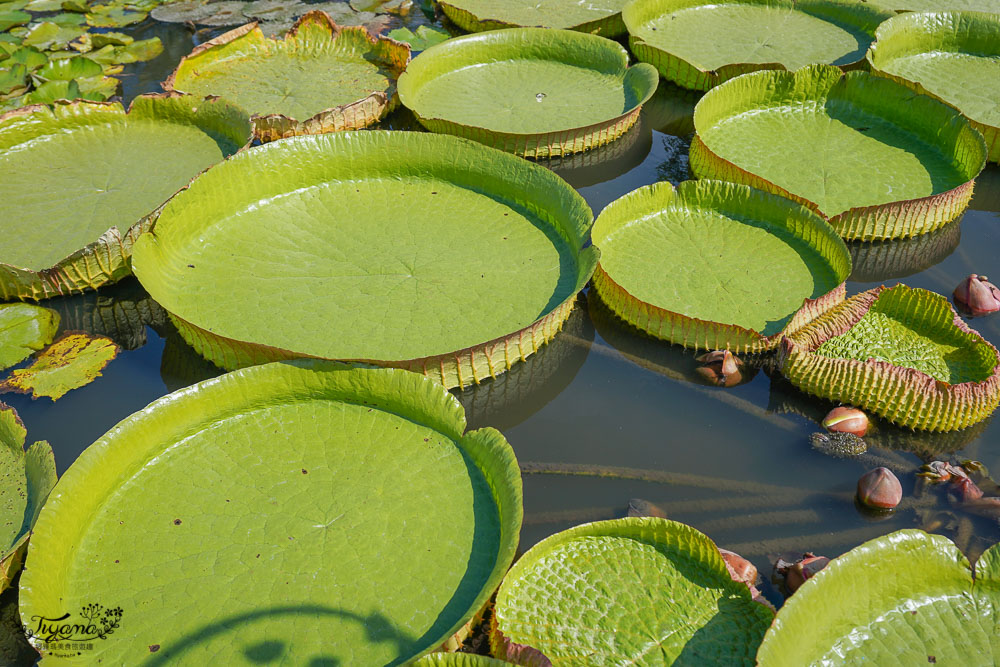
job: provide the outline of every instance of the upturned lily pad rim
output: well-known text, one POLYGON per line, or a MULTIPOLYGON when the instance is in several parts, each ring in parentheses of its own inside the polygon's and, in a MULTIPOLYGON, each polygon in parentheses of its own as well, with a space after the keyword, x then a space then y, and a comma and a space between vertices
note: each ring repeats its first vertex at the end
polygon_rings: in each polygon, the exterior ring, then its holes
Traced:
MULTIPOLYGON (((257 157, 271 150, 288 150, 294 145, 311 146, 332 160, 336 155, 363 155, 366 146, 377 149, 380 141, 393 143, 402 166, 406 167, 405 152, 425 150, 450 168, 456 155, 465 155, 488 168, 498 181, 510 185, 515 175, 522 175, 524 191, 491 193, 506 202, 529 207, 551 225, 575 256, 577 273, 573 292, 529 325, 496 338, 453 351, 435 351, 414 359, 341 358, 336 360, 402 368, 431 376, 449 388, 473 385, 505 372, 511 365, 530 356, 558 332, 574 307, 577 295, 586 285, 595 270, 600 252, 588 244, 593 215, 582 196, 550 170, 467 139, 425 132, 362 130, 329 134, 296 136, 275 144, 266 144, 243 150, 193 181, 151 216, 148 232, 136 242, 137 252, 133 268, 143 286, 169 313, 184 340, 214 364, 228 370, 279 360, 322 357, 275 346, 261 341, 246 341, 228 337, 215 326, 211 331, 177 308, 176 298, 161 281, 158 252, 153 251, 163 232, 157 229, 163 216, 184 205, 185 198, 221 183, 224 188, 230 171, 252 167, 257 157), (143 267, 143 253, 149 249, 149 266, 143 267)), ((479 192, 487 192, 488 183, 462 184, 479 192)))
MULTIPOLYGON (((340 26, 323 10, 311 10, 300 17, 282 38, 266 37, 256 21, 245 24, 197 46, 181 60, 161 86, 166 91, 178 90, 178 76, 183 80, 184 69, 211 57, 213 51, 242 39, 279 46, 294 42, 303 28, 316 28, 329 32, 331 43, 335 43, 343 35, 367 42, 380 58, 375 61, 385 65, 398 79, 410 61, 411 53, 409 45, 385 36, 372 36, 364 26, 340 26)), ((361 129, 376 122, 394 109, 399 102, 395 83, 390 81, 388 89, 371 93, 356 101, 324 109, 306 119, 297 119, 278 113, 252 114, 251 119, 254 125, 255 135, 264 142, 301 134, 349 129, 361 129)))
POLYGON ((691 171, 697 178, 717 178, 745 184, 789 198, 810 208, 825 218, 845 240, 880 240, 909 237, 932 231, 957 218, 971 199, 974 181, 985 166, 988 150, 982 135, 955 109, 930 97, 917 95, 905 87, 882 77, 859 71, 846 73, 830 65, 809 65, 792 72, 772 70, 749 73, 730 80, 708 91, 695 105, 694 120, 696 131, 753 109, 782 102, 800 104, 806 100, 826 100, 834 90, 839 96, 850 90, 852 104, 861 104, 866 110, 912 132, 922 130, 928 143, 935 143, 961 167, 967 181, 950 189, 919 198, 855 207, 827 216, 817 204, 741 167, 718 154, 698 133, 692 142, 690 159, 691 171))
MULTIPOLYGON (((546 28, 546 26, 534 25, 521 25, 498 18, 485 15, 478 15, 471 11, 457 5, 455 1, 439 0, 438 4, 449 19, 467 32, 477 32, 500 29, 523 27, 531 27, 546 28)), ((612 38, 620 36, 626 33, 626 28, 622 18, 622 12, 618 11, 600 19, 593 20, 562 28, 548 28, 552 29, 565 29, 612 38)))
MULTIPOLYGON (((991 124, 980 118, 968 115, 965 111, 925 88, 920 82, 884 71, 884 66, 895 57, 924 54, 940 50, 1000 58, 1000 14, 968 11, 940 11, 936 12, 908 12, 896 15, 878 26, 875 40, 865 55, 873 73, 890 79, 956 108, 965 115, 973 127, 982 133, 988 147, 988 160, 1000 163, 1000 127, 995 123, 991 124)), ((1000 95, 1000 83, 993 84, 1000 95)))
POLYGON ((88 527, 91 519, 109 494, 167 447, 184 439, 218 419, 234 417, 244 409, 317 398, 360 405, 389 412, 439 432, 456 443, 483 474, 489 484, 498 513, 500 532, 496 564, 472 605, 451 628, 408 659, 416 658, 453 642, 449 642, 485 607, 516 555, 523 513, 520 471, 512 448, 500 433, 489 427, 468 432, 464 410, 456 397, 432 380, 400 369, 369 368, 327 361, 305 359, 268 364, 239 370, 189 386, 157 400, 123 420, 85 449, 59 480, 37 518, 21 582, 19 611, 26 626, 34 614, 59 606, 70 574, 60 563, 71 554, 88 527))
MULTIPOLYGON (((757 63, 744 63, 736 62, 712 69, 686 59, 664 47, 652 44, 637 34, 642 23, 652 17, 694 7, 721 4, 708 0, 631 0, 624 8, 622 17, 628 31, 630 48, 640 60, 655 64, 663 77, 689 89, 708 90, 725 81, 745 73, 762 70, 788 71, 787 67, 780 62, 757 63)), ((876 6, 844 0, 726 0, 725 4, 740 4, 787 8, 798 11, 834 24, 848 24, 874 38, 877 25, 895 14, 876 6)), ((856 61, 836 66, 844 70, 859 69, 865 62, 865 56, 861 54, 856 61)))
POLYGON ((953 431, 968 427, 990 416, 1000 402, 1000 351, 964 322, 945 297, 926 290, 898 284, 890 288, 882 286, 853 296, 792 334, 783 338, 778 349, 778 361, 781 373, 798 388, 808 393, 873 412, 900 426, 929 431, 953 431), (994 363, 991 374, 982 381, 969 381, 953 384, 942 381, 918 370, 872 359, 866 361, 822 356, 814 352, 826 341, 844 334, 857 324, 879 299, 886 296, 891 300, 891 306, 903 308, 910 306, 926 317, 928 329, 945 332, 967 345, 978 346, 994 363))
MULTIPOLYGON (((533 546, 513 564, 497 592, 489 635, 492 655, 505 659, 513 659, 519 664, 537 665, 546 663, 544 653, 537 648, 524 645, 505 635, 501 626, 505 591, 511 587, 553 549, 581 538, 592 537, 608 537, 638 541, 656 547, 680 550, 678 541, 685 539, 693 543, 691 550, 696 550, 709 561, 706 568, 717 580, 720 588, 726 593, 743 598, 747 602, 755 605, 748 586, 732 579, 717 546, 707 535, 688 525, 672 520, 654 517, 630 517, 584 523, 551 535, 533 546)), ((760 604, 759 614, 772 615, 773 611, 760 604)), ((661 552, 664 559, 669 557, 661 552)))
MULTIPOLYGON (((805 298, 802 305, 788 321, 782 331, 766 336, 759 332, 739 325, 700 319, 644 302, 631 294, 599 263, 594 280, 594 286, 601 298, 616 315, 649 335, 686 346, 702 349, 730 349, 738 353, 759 353, 774 348, 782 338, 842 301, 845 293, 845 282, 851 271, 851 259, 847 247, 832 227, 808 208, 784 198, 743 185, 711 180, 681 182, 676 188, 670 182, 661 182, 639 188, 610 203, 598 216, 592 231, 593 243, 607 256, 609 251, 606 243, 609 236, 619 229, 642 223, 674 202, 683 205, 690 201, 694 209, 715 205, 720 208, 711 208, 735 219, 758 220, 790 232, 813 247, 826 258, 838 283, 822 296, 805 298), (743 209, 729 209, 716 202, 698 200, 731 195, 749 208, 755 201, 759 206, 772 208, 774 215, 767 220, 743 209)), ((657 258, 649 257, 652 272, 657 258)), ((716 280, 717 276, 706 276, 706 280, 716 280)))
POLYGON ((600 36, 569 30, 541 28, 511 28, 470 34, 448 40, 427 49, 412 60, 398 82, 398 90, 402 104, 411 110, 421 123, 432 132, 456 134, 526 157, 550 157, 588 150, 615 140, 634 125, 642 107, 655 93, 659 78, 654 68, 646 63, 637 63, 629 68, 629 53, 618 43, 600 36), (529 50, 532 59, 558 59, 562 62, 570 62, 569 58, 588 57, 590 49, 601 49, 608 64, 596 63, 591 59, 578 62, 581 66, 602 68, 622 79, 623 85, 630 86, 637 92, 635 105, 615 116, 584 127, 555 127, 544 132, 507 132, 423 114, 417 104, 418 91, 425 81, 452 70, 496 62, 502 54, 516 60, 515 55, 526 42, 543 42, 549 49, 540 55, 529 50))
MULTIPOLYGON (((914 607, 885 607, 884 612, 919 614, 917 606, 932 591, 943 595, 937 582, 942 575, 955 577, 951 583, 967 583, 969 589, 952 591, 966 597, 978 583, 996 588, 997 584, 1000 546, 994 545, 982 554, 974 567, 952 541, 942 535, 930 534, 918 529, 904 529, 867 541, 833 560, 807 581, 783 605, 765 635, 757 654, 757 664, 761 666, 815 664, 833 646, 816 646, 810 627, 819 623, 841 629, 848 635, 859 627, 863 627, 881 612, 875 609, 860 610, 868 617, 852 617, 841 611, 845 606, 851 610, 853 599, 831 598, 827 589, 842 581, 851 581, 853 587, 864 586, 864 579, 873 578, 876 589, 882 589, 881 583, 889 582, 896 588, 890 593, 894 599, 885 602, 885 606, 899 603, 908 593, 914 607), (923 577, 909 573, 900 577, 894 565, 912 565, 920 561, 919 570, 923 577), (921 580, 932 582, 925 590, 920 587, 921 580), (810 641, 803 641, 803 637, 810 637, 810 641)), ((955 637, 956 648, 961 652, 961 637, 955 637)), ((870 592, 863 599, 875 597, 870 592)))
MULTIPOLYGON (((142 94, 133 99, 127 110, 118 102, 81 100, 57 102, 51 106, 42 104, 25 106, 0 115, 0 132, 7 125, 23 124, 30 140, 45 134, 46 128, 40 123, 32 121, 33 116, 48 122, 65 123, 70 127, 87 125, 90 118, 126 121, 129 117, 170 120, 171 116, 163 116, 158 109, 161 104, 178 105, 191 121, 210 135, 226 137, 239 151, 249 146, 253 139, 248 115, 238 107, 216 97, 200 98, 175 92, 142 94), (220 113, 199 118, 196 112, 202 104, 211 104, 220 113)), ((113 226, 90 244, 70 254, 49 268, 37 270, 14 266, 0 261, 0 299, 39 300, 95 289, 102 285, 115 282, 131 274, 129 260, 133 243, 149 224, 150 216, 165 202, 161 202, 146 215, 124 230, 113 226)), ((1 149, 8 149, 12 144, 5 143, 1 149)))

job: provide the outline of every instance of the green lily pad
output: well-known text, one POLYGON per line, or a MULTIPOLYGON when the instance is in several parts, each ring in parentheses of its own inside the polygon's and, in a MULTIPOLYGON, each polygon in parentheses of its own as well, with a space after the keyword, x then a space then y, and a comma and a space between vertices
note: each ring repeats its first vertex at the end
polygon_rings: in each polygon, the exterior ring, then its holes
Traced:
POLYGON ((45 17, 47 21, 60 25, 77 26, 81 26, 86 22, 85 18, 82 14, 74 13, 63 13, 52 16, 45 17))
POLYGON ((13 27, 21 25, 25 25, 31 21, 33 15, 19 10, 5 10, 0 13, 0 33, 13 27))
POLYGON ((903 238, 929 232, 957 218, 969 203, 975 178, 986 164, 987 148, 982 136, 954 109, 927 96, 920 96, 898 83, 863 72, 844 73, 832 66, 812 65, 793 72, 769 71, 748 74, 713 88, 698 102, 695 111, 696 136, 691 146, 690 165, 695 176, 739 182, 795 199, 826 217, 843 238, 853 240, 903 238))
POLYGON ((797 590, 779 611, 757 654, 759 666, 836 664, 841 665, 994 664, 1000 657, 1000 546, 995 545, 982 555, 974 568, 949 539, 917 530, 902 530, 867 542, 834 560, 797 590))
POLYGON ((105 100, 119 93, 120 82, 117 78, 102 76, 79 78, 74 80, 78 87, 82 99, 95 99, 99 101, 105 100))
POLYGON ((0 97, 9 97, 19 95, 27 90, 28 71, 23 64, 14 63, 0 70, 0 97))
POLYGON ((708 0, 635 0, 622 14, 630 36, 630 47, 639 60, 654 64, 664 78, 687 88, 707 90, 724 81, 744 73, 765 69, 793 70, 808 64, 821 63, 856 69, 864 61, 865 51, 874 38, 875 28, 893 13, 849 0, 729 0, 719 3, 708 0))
POLYGON ((520 475, 513 451, 499 432, 489 428, 465 433, 466 421, 459 402, 433 381, 402 370, 350 368, 324 361, 273 364, 237 371, 161 399, 122 422, 86 450, 70 468, 39 516, 21 583, 21 614, 25 622, 56 607, 71 613, 96 600, 121 611, 121 628, 112 641, 96 643, 88 658, 110 664, 163 663, 210 664, 222 657, 227 664, 260 664, 261 654, 293 664, 402 664, 440 646, 460 631, 486 604, 515 555, 522 516, 520 475))
POLYGON ((0 372, 26 359, 33 353, 40 350, 52 341, 59 326, 60 318, 58 313, 49 309, 21 303, 0 304, 0 372))
POLYGON ((53 80, 42 83, 34 88, 31 92, 24 96, 25 104, 36 105, 40 104, 51 105, 58 101, 70 101, 82 99, 83 95, 76 81, 53 80))
POLYGON ((667 181, 643 187, 611 203, 598 218, 592 233, 594 244, 601 249, 601 260, 593 283, 604 302, 622 319, 652 336, 689 347, 759 353, 777 345, 783 336, 844 299, 844 282, 852 269, 848 250, 834 230, 817 215, 787 199, 739 185, 714 181, 687 181, 676 189, 667 181))
POLYGON ((25 5, 26 9, 36 12, 49 12, 61 10, 62 0, 32 0, 25 5))
POLYGON ((8 59, 3 61, 5 67, 10 67, 14 64, 23 64, 29 73, 39 69, 46 65, 50 59, 44 53, 32 47, 21 47, 11 53, 8 59))
POLYGON ((912 13, 895 16, 878 29, 878 41, 870 47, 867 57, 873 70, 921 93, 928 94, 958 109, 985 138, 991 162, 1000 162, 1000 15, 968 12, 941 12, 924 14, 912 13))
POLYGON ((570 31, 535 28, 520 28, 491 31, 452 39, 424 51, 411 62, 399 82, 400 99, 430 131, 460 135, 526 157, 550 157, 592 149, 615 140, 636 123, 641 107, 656 91, 658 76, 653 66, 641 63, 629 68, 627 51, 620 45, 602 37, 570 31))
POLYGON ((708 537, 684 524, 657 518, 632 518, 586 524, 558 533, 537 544, 515 564, 500 587, 495 604, 491 638, 492 654, 522 664, 597 665, 752 665, 755 652, 774 615, 770 609, 753 601, 746 585, 732 581, 716 546, 708 537))
POLYGON ((443 0, 438 3, 447 17, 466 31, 473 32, 515 27, 532 27, 568 29, 610 37, 615 37, 625 33, 626 29, 622 19, 622 11, 628 0, 589 0, 585 2, 578 0, 443 0))
POLYGON ((60 4, 60 8, 68 12, 74 12, 80 14, 85 14, 89 9, 89 3, 85 0, 63 0, 60 4))
POLYGON ((585 202, 569 185, 544 168, 466 140, 427 133, 362 131, 296 137, 244 151, 200 177, 161 210, 152 229, 137 241, 132 267, 151 296, 172 314, 184 338, 215 364, 230 369, 278 359, 309 356, 404 367, 430 375, 448 387, 469 385, 498 375, 554 337, 593 271, 598 253, 585 245, 592 216, 585 202))
POLYGON ((447 40, 451 37, 447 32, 427 26, 423 25, 417 27, 415 32, 405 27, 398 28, 389 32, 387 36, 392 39, 408 44, 414 51, 421 51, 447 40))
POLYGON ((48 80, 69 81, 73 79, 92 77, 99 77, 104 73, 101 65, 85 57, 79 56, 66 59, 52 61, 38 71, 38 76, 48 80))
POLYGON ((0 591, 5 590, 20 570, 29 537, 42 506, 57 479, 54 457, 51 448, 46 441, 35 442, 26 452, 23 448, 26 431, 16 412, 5 404, 0 403, 0 508, 3 518, 0 522, 0 591))
POLYGON ((878 288, 856 295, 785 338, 779 348, 782 373, 796 386, 811 394, 873 412, 900 426, 933 431, 949 431, 964 428, 988 417, 1000 402, 1000 353, 977 332, 970 329, 943 296, 899 284, 891 289, 878 288))
POLYGON ((137 40, 123 46, 114 47, 113 56, 115 64, 126 64, 138 62, 145 62, 153 59, 163 53, 163 46, 161 41, 157 36, 143 40, 137 40))
POLYGON ((909 239, 869 242, 852 242, 848 244, 853 267, 849 281, 874 283, 907 277, 930 268, 940 263, 959 247, 961 236, 960 221, 956 220, 933 232, 909 239))
POLYGON ((135 41, 133 37, 124 33, 118 32, 107 32, 103 33, 91 33, 91 43, 94 49, 100 49, 107 45, 118 46, 127 46, 135 41))
POLYGON ((33 25, 21 42, 25 46, 35 47, 40 50, 55 50, 65 48, 69 43, 85 34, 86 30, 83 26, 61 25, 47 21, 33 25))
POLYGON ((14 391, 30 394, 35 398, 48 397, 55 401, 70 391, 85 386, 100 376, 105 366, 116 357, 119 349, 110 338, 79 333, 69 333, 57 340, 36 358, 30 366, 12 371, 10 377, 0 385, 0 391, 14 391))
POLYGON ((147 13, 113 5, 95 5, 90 7, 90 12, 86 14, 86 22, 93 27, 116 28, 132 25, 141 22, 147 18, 147 13))
MULTIPOLYGON (((246 113, 224 101, 203 101, 174 94, 137 97, 127 115, 121 105, 78 103, 57 106, 53 109, 26 108, 0 116, 0 201, 17 215, 4 217, 0 225, 0 237, 18 239, 16 244, 4 244, 0 256, 0 298, 41 298, 93 288, 129 275, 128 258, 134 238, 141 232, 144 217, 205 168, 235 152, 250 139, 250 124, 246 113), (38 173, 46 173, 46 188, 38 188, 38 173)), ((44 85, 67 84, 55 80, 44 85)))
POLYGON ((409 48, 391 40, 371 37, 363 28, 341 28, 323 12, 312 11, 301 18, 282 40, 268 39, 255 24, 248 24, 201 45, 184 58, 163 85, 165 90, 177 90, 200 95, 219 95, 254 113, 255 135, 264 142, 291 136, 362 128, 375 124, 398 104, 395 82, 409 59, 409 48))
POLYGON ((909 11, 918 12, 945 11, 971 11, 991 13, 1000 13, 1000 0, 873 0, 876 5, 899 12, 909 11))

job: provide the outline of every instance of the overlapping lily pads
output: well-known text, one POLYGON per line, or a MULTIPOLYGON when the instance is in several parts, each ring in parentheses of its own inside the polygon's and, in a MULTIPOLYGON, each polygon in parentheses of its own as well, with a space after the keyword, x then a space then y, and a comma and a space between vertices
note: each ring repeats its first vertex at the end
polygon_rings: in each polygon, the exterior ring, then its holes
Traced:
POLYGON ((877 5, 899 12, 962 11, 972 11, 992 13, 1000 13, 1000 0, 876 0, 877 5))
POLYGON ((985 164, 988 149, 981 135, 954 109, 927 96, 917 95, 901 84, 863 72, 844 73, 832 66, 812 65, 793 72, 768 71, 749 74, 727 82, 707 92, 695 109, 696 136, 691 147, 691 169, 696 176, 744 183, 795 199, 823 215, 846 240, 903 238, 929 232, 957 218, 969 203, 975 179, 985 164))
POLYGON ((676 189, 668 182, 643 187, 613 202, 602 212, 594 226, 593 239, 603 254, 593 282, 603 301, 623 320, 652 336, 689 347, 762 353, 778 344, 782 335, 791 332, 844 299, 844 283, 852 268, 847 248, 832 228, 808 209, 787 199, 736 184, 713 181, 687 181, 676 189))
POLYGON ((206 173, 162 208, 150 232, 138 239, 132 266, 145 288, 173 317, 184 338, 215 364, 229 369, 278 359, 310 356, 402 367, 432 376, 448 387, 469 385, 497 375, 534 352, 557 333, 597 263, 597 249, 583 248, 593 216, 582 197, 549 170, 508 154, 454 137, 425 133, 366 131, 296 137, 247 150, 206 173))
POLYGON ((386 38, 374 38, 362 27, 340 27, 321 10, 304 14, 283 39, 270 39, 252 22, 201 45, 185 57, 163 85, 165 90, 176 90, 199 95, 217 95, 232 101, 253 113, 255 135, 264 142, 291 136, 364 128, 377 122, 397 105, 396 81, 409 59, 409 46, 386 38))
POLYGON ((491 632, 493 654, 521 665, 559 664, 569 665, 640 664, 754 665, 755 653, 774 612, 752 600, 748 586, 733 581, 715 544, 703 534, 683 524, 656 518, 634 518, 585 524, 557 534, 537 544, 517 562, 505 578, 497 595, 491 632))
POLYGON ((623 12, 632 50, 640 60, 654 64, 663 77, 687 88, 707 90, 722 82, 744 73, 765 69, 794 70, 808 64, 821 63, 852 69, 863 64, 867 47, 873 40, 877 26, 893 13, 864 3, 842 0, 728 0, 720 3, 707 0, 632 0, 623 12))
POLYGON ((874 71, 924 94, 928 94, 953 106, 964 114, 986 140, 991 161, 1000 163, 1000 15, 974 12, 939 12, 935 13, 908 13, 896 16, 879 27, 877 34, 878 40, 868 51, 867 58, 874 71))
POLYGON ((460 135, 500 149, 528 157, 552 157, 591 149, 614 141, 636 123, 642 105, 654 94, 659 79, 653 67, 643 62, 629 68, 626 49, 609 39, 572 31, 537 28, 520 28, 490 31, 452 39, 424 51, 412 61, 398 83, 401 100, 430 131, 460 135))
POLYGON ((473 32, 515 27, 534 27, 568 29, 610 37, 615 37, 624 34, 626 30, 622 17, 622 10, 629 0, 590 0, 584 3, 577 0, 443 0, 438 3, 446 16, 466 31, 473 32))
POLYGON ((881 287, 856 295, 783 340, 779 349, 782 373, 797 387, 812 394, 868 410, 896 424, 922 430, 949 431, 964 428, 988 417, 1000 402, 1000 353, 978 333, 969 328, 944 297, 925 290, 899 285, 889 289, 881 287))
POLYGON ((250 122, 245 113, 227 102, 171 94, 136 97, 127 114, 121 105, 85 102, 27 107, 0 116, 0 195, 5 213, 0 220, 0 236, 8 240, 0 251, 0 299, 40 299, 98 287, 130 274, 128 260, 134 240, 146 226, 145 217, 202 170, 237 151, 251 139, 250 122))
POLYGON ((315 360, 272 364, 238 371, 162 398, 122 422, 87 449, 66 473, 39 516, 21 583, 21 616, 30 627, 33 617, 75 615, 95 601, 118 612, 122 630, 109 642, 96 642, 87 658, 120 665, 138 662, 208 664, 221 655, 266 655, 292 663, 402 664, 450 641, 483 609, 514 557, 521 523, 521 480, 513 451, 500 433, 490 428, 468 432, 460 403, 434 381, 398 369, 361 369, 315 360))
POLYGON ((979 558, 974 570, 967 559, 949 539, 915 530, 902 530, 865 543, 833 561, 799 588, 779 611, 757 654, 760 667, 785 665, 924 664, 993 664, 1000 654, 1000 548, 994 545, 979 558))

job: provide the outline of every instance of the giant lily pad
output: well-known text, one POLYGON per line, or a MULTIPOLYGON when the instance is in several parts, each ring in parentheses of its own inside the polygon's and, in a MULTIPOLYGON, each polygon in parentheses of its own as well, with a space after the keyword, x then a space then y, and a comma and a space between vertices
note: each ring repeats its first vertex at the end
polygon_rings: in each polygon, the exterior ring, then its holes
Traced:
POLYGON ((780 610, 758 651, 758 664, 762 667, 785 665, 856 665, 995 664, 1000 657, 1000 545, 995 545, 982 555, 974 568, 949 539, 917 530, 902 530, 865 543, 834 560, 799 588, 780 610))
POLYGON ((0 298, 43 298, 95 288, 129 274, 128 260, 133 242, 144 227, 145 217, 202 170, 240 149, 250 138, 250 122, 245 113, 228 103, 172 94, 136 97, 127 114, 121 105, 78 102, 47 107, 29 106, 0 116, 0 196, 6 214, 0 217, 0 237, 7 239, 0 250, 0 298))
POLYGON ((652 66, 642 63, 628 68, 628 53, 619 44, 601 37, 571 31, 533 28, 488 31, 449 40, 428 49, 414 59, 398 82, 401 101, 417 115, 423 125, 433 131, 464 136, 500 149, 530 157, 549 157, 591 149, 617 139, 637 121, 642 104, 654 94, 659 77, 652 66))
POLYGON ((691 169, 696 176, 741 182, 795 199, 825 216, 842 237, 853 240, 903 238, 929 232, 957 218, 970 201, 974 180, 985 164, 987 149, 982 136, 954 109, 927 96, 921 96, 895 82, 863 72, 844 73, 832 66, 812 65, 794 72, 768 71, 749 74, 726 82, 708 92, 695 106, 696 136, 691 147, 691 169))
POLYGON ((708 0, 634 0, 622 13, 630 35, 630 47, 640 60, 654 64, 663 77, 687 88, 707 90, 724 81, 744 73, 765 69, 793 70, 817 62, 854 69, 864 62, 865 51, 874 38, 876 27, 893 14, 863 3, 844 0, 727 0, 721 3, 708 0))
POLYGON ((1000 0, 876 0, 875 4, 898 12, 911 11, 920 12, 943 11, 972 11, 992 13, 1000 13, 1000 0))
POLYGON ((928 94, 953 106, 964 114, 973 126, 983 134, 987 144, 991 161, 1000 162, 1000 14, 965 12, 941 12, 937 13, 909 13, 896 16, 880 26, 877 33, 878 41, 871 46, 867 56, 873 70, 921 93, 928 94))
POLYGON ((463 29, 470 32, 516 27, 534 27, 568 29, 610 37, 624 34, 626 30, 622 18, 622 10, 628 0, 589 0, 582 2, 578 0, 443 0, 438 3, 446 16, 463 29))
POLYGON ((240 105, 254 114, 255 133, 263 142, 298 135, 358 129, 374 124, 392 110, 398 101, 395 82, 409 59, 409 47, 391 39, 371 37, 363 27, 339 27, 323 12, 313 11, 302 17, 283 39, 270 39, 254 24, 247 24, 201 45, 185 57, 163 85, 165 90, 176 90, 203 95, 219 95, 240 105))
POLYGON ((238 371, 162 398, 122 422, 86 450, 66 473, 40 514, 21 581, 21 615, 30 631, 33 617, 74 615, 88 603, 120 610, 120 629, 110 641, 95 641, 87 659, 112 664, 162 664, 259 663, 262 656, 292 664, 401 664, 445 643, 484 607, 514 557, 521 523, 521 479, 513 451, 500 433, 490 428, 468 432, 459 402, 432 380, 397 369, 361 369, 314 361, 272 364, 238 371))
POLYGON ((753 601, 746 585, 732 581, 717 548, 707 536, 683 524, 657 518, 635 518, 589 523, 564 531, 538 543, 515 564, 498 591, 491 634, 492 653, 519 664, 548 664, 541 656, 558 665, 684 664, 701 665, 753 665, 755 651, 774 614, 767 607, 753 601))
POLYGON ((937 265, 950 255, 958 248, 961 237, 961 221, 957 220, 934 231, 914 238, 872 242, 852 242, 847 245, 851 255, 853 268, 849 280, 853 282, 866 282, 875 283, 909 276, 937 265))
POLYGON ((833 229, 810 210, 791 201, 741 185, 712 181, 687 181, 676 189, 666 181, 639 189, 613 202, 602 212, 594 226, 593 239, 603 254, 593 283, 601 297, 618 316, 651 336, 690 347, 748 352, 761 352, 776 346, 783 334, 792 331, 844 299, 844 283, 851 270, 849 251, 833 229))
POLYGON ((899 284, 891 289, 881 287, 856 295, 783 340, 780 351, 782 373, 799 388, 814 395, 866 409, 900 425, 918 429, 946 431, 964 428, 988 417, 1000 402, 1000 352, 966 325, 943 296, 899 284))
POLYGON ((40 350, 52 341, 60 323, 60 315, 52 310, 22 303, 0 304, 0 372, 22 361, 35 352, 40 350))
POLYGON ((201 176, 160 211, 152 232, 137 240, 133 268, 146 290, 170 313, 187 341, 214 363, 228 369, 285 358, 310 356, 404 367, 433 376, 448 387, 469 385, 503 372, 553 337, 572 310, 574 298, 590 278, 596 262, 597 250, 583 248, 592 216, 585 202, 568 184, 544 168, 466 140, 427 133, 365 131, 296 137, 247 150, 201 176))
POLYGON ((0 591, 5 590, 20 570, 29 536, 42 505, 56 481, 55 462, 51 448, 45 440, 34 443, 26 452, 23 448, 26 431, 16 412, 5 404, 0 403, 0 505, 3 517, 0 521, 0 591))

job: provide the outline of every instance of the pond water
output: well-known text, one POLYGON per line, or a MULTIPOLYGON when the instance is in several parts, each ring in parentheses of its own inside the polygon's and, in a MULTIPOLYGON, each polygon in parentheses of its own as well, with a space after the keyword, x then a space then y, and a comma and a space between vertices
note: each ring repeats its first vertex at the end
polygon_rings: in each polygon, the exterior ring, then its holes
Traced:
MULTIPOLYGON (((997 522, 952 512, 941 489, 920 487, 913 472, 932 458, 979 459, 991 470, 1000 470, 1000 419, 945 436, 920 434, 881 425, 861 460, 836 460, 810 448, 809 437, 831 405, 801 393, 766 368, 748 371, 749 381, 728 390, 696 383, 694 352, 645 338, 613 318, 593 294, 585 294, 563 332, 537 355, 496 380, 457 394, 467 409, 471 427, 493 426, 505 433, 523 467, 525 516, 521 537, 522 550, 553 533, 582 522, 622 516, 631 497, 659 504, 669 517, 694 526, 723 546, 749 558, 765 576, 780 553, 814 551, 832 558, 871 538, 902 528, 920 527, 952 537, 973 557, 1000 538, 997 522), (892 468, 902 481, 905 501, 893 515, 879 519, 858 511, 852 498, 858 477, 877 464, 892 468)), ((44 302, 62 314, 62 330, 82 330, 112 336, 124 349, 95 382, 55 402, 8 393, 1 398, 19 411, 32 439, 46 439, 52 444, 60 474, 94 440, 122 419, 162 395, 220 373, 190 350, 134 278, 94 293, 44 302)), ((972 205, 960 222, 932 235, 904 242, 852 246, 857 266, 848 287, 848 296, 877 285, 901 282, 947 294, 969 273, 995 274, 1000 248, 1000 171, 994 164, 981 176, 972 205)), ((640 186, 665 179, 676 183, 688 177, 687 157, 694 95, 662 84, 661 90, 636 127, 616 143, 599 150, 548 164, 582 193, 596 214, 611 201, 640 186)), ((152 92, 193 45, 222 32, 200 33, 149 21, 130 30, 137 38, 158 35, 166 52, 150 63, 128 66, 122 76, 126 103, 137 94, 152 92)), ((1000 316, 975 319, 971 324, 995 345, 1000 345, 1000 316)), ((384 126, 401 129, 418 129, 406 110, 396 112, 384 126)), ((777 603, 779 594, 764 590, 777 603)))

